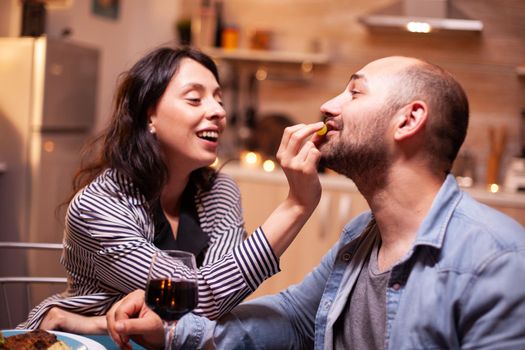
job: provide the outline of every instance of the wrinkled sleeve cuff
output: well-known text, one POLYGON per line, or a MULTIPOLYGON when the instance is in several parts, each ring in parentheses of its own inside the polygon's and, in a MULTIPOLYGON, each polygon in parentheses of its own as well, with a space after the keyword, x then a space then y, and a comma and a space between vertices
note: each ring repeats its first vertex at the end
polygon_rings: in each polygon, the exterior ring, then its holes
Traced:
POLYGON ((214 322, 202 317, 198 316, 192 313, 189 313, 179 320, 176 326, 172 344, 172 349, 198 349, 203 348, 204 336, 206 327, 206 323, 210 323, 214 322))

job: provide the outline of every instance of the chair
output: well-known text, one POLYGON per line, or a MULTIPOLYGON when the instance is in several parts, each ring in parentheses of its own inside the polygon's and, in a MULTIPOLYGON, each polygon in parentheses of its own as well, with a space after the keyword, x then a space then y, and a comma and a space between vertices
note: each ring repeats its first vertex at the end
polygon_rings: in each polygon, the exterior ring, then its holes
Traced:
MULTIPOLYGON (((60 284, 67 284, 67 278, 63 277, 45 277, 23 276, 0 276, 0 286, 2 294, 2 297, 6 312, 9 329, 14 327, 11 307, 15 306, 15 300, 9 301, 7 285, 20 285, 25 287, 26 300, 26 304, 20 313, 26 313, 21 317, 25 317, 32 306, 32 285, 45 284, 51 285, 60 284)), ((0 250, 7 250, 7 249, 21 252, 25 254, 30 250, 37 250, 41 251, 45 250, 50 251, 61 251, 63 247, 62 244, 52 243, 37 243, 15 242, 0 242, 0 250)), ((18 294, 16 302, 20 303, 20 299, 18 294)))

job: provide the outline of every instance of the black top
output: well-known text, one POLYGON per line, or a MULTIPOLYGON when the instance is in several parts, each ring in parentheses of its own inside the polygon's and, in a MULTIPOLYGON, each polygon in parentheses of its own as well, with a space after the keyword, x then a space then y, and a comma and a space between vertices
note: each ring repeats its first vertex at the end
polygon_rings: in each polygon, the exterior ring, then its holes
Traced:
POLYGON ((171 227, 158 201, 155 209, 153 218, 155 226, 155 230, 154 245, 161 250, 180 250, 190 252, 194 254, 196 258, 197 267, 201 267, 209 241, 209 237, 201 228, 195 204, 195 199, 193 186, 188 186, 183 193, 177 235, 177 239, 174 238, 171 227))

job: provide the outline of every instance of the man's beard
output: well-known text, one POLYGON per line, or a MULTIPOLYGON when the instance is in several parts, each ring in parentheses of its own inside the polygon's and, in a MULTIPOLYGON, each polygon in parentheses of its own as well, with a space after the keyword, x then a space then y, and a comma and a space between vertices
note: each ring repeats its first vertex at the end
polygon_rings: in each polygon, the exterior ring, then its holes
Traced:
POLYGON ((384 141, 384 132, 379 125, 370 125, 368 134, 361 133, 358 137, 357 143, 347 139, 342 139, 341 135, 344 131, 340 129, 340 134, 337 140, 329 141, 320 147, 322 155, 321 164, 353 180, 359 186, 367 187, 382 188, 386 182, 389 165, 388 149, 384 141))

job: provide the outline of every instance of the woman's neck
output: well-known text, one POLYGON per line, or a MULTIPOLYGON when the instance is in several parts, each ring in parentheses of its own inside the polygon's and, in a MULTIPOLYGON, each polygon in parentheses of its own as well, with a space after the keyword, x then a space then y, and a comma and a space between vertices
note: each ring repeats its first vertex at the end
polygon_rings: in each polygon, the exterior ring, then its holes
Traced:
POLYGON ((179 173, 170 173, 167 183, 163 187, 160 198, 160 203, 163 210, 167 215, 172 216, 178 216, 180 206, 182 198, 183 193, 189 181, 189 174, 183 175, 179 173))

